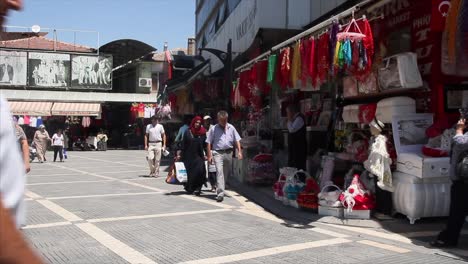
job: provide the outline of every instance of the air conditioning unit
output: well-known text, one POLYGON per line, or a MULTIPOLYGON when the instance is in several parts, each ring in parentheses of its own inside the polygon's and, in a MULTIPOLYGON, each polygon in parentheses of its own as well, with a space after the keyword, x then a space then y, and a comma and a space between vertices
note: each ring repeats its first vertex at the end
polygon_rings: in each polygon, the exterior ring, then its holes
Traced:
POLYGON ((139 78, 139 87, 152 87, 152 79, 150 78, 139 78))

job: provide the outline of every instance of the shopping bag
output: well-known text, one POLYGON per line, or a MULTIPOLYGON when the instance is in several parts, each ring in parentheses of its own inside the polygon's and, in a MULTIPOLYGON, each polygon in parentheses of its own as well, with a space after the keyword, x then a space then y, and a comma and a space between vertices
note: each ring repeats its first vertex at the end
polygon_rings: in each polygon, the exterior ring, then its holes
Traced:
POLYGON ((166 180, 165 180, 167 184, 175 184, 177 185, 182 184, 177 180, 176 176, 175 169, 175 164, 172 164, 169 168, 168 176, 166 178, 166 180))
POLYGON ((181 183, 187 182, 187 171, 183 162, 175 162, 175 172, 177 180, 181 183))

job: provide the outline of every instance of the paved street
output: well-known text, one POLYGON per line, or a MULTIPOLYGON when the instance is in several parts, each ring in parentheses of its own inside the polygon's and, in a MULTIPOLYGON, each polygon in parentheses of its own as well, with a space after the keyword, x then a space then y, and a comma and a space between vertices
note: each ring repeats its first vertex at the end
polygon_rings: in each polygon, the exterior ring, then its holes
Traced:
MULTIPOLYGON (((28 210, 27 225, 23 231, 33 246, 48 263, 252 263, 422 263, 464 263, 456 256, 442 251, 429 249, 404 235, 366 228, 318 223, 303 226, 278 219, 231 190, 224 203, 216 203, 212 193, 206 192, 200 197, 186 195, 180 186, 166 185, 163 177, 157 179, 141 177, 148 173, 144 151, 109 151, 105 152, 70 152, 68 160, 64 163, 47 162, 43 164, 33 163, 32 171, 29 175, 26 198, 28 210)), ((467 254, 463 249, 459 255, 467 254)), ((52 159, 49 151, 48 160, 52 159)))

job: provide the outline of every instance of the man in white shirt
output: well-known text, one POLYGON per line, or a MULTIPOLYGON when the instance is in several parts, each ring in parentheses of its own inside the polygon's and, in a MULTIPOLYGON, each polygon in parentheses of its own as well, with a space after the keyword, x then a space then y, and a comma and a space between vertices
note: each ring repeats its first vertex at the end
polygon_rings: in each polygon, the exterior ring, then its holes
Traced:
POLYGON ((166 137, 165 133, 164 128, 161 124, 159 124, 161 118, 156 115, 152 117, 152 123, 147 126, 145 136, 145 148, 148 152, 147 158, 149 163, 150 171, 149 177, 159 177, 159 172, 161 156, 162 152, 166 147, 166 137))

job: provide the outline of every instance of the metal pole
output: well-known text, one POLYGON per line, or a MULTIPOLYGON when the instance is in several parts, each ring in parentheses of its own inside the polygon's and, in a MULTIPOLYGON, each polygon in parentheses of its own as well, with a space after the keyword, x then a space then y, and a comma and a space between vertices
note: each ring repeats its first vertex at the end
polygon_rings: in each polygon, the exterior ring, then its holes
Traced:
POLYGON ((227 73, 227 81, 226 90, 227 94, 226 95, 228 99, 226 104, 227 108, 226 110, 229 111, 231 110, 231 104, 230 95, 232 84, 233 79, 232 58, 232 39, 229 39, 227 46, 227 57, 225 66, 227 73))

